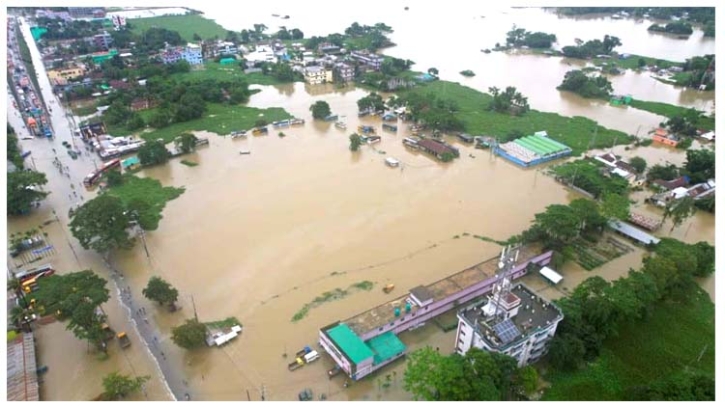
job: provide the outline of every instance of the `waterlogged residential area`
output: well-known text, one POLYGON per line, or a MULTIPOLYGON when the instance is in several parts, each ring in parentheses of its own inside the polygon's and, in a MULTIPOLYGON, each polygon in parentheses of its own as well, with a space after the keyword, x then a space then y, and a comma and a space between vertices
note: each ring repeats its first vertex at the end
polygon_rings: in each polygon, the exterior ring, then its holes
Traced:
POLYGON ((288 2, 279 0, 231 11, 222 4, 188 3, 173 7, 16 7, 7 9, 7 259, 7 401, 362 401, 715 400, 715 7, 617 7, 531 8, 457 2, 443 4, 391 0, 382 9, 366 3, 288 2))

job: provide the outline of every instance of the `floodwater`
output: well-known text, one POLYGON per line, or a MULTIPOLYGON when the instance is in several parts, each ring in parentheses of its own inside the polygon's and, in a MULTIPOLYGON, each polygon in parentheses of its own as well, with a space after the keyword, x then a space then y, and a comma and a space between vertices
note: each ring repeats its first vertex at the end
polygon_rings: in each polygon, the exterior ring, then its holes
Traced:
MULTIPOLYGON (((461 149, 461 158, 447 165, 401 145, 408 126, 400 122, 397 134, 382 132, 382 142, 352 154, 347 136, 360 124, 380 125, 379 118, 358 118, 356 102, 366 91, 296 83, 275 87, 261 85, 249 104, 258 107, 282 106, 292 114, 308 121, 304 126, 281 129, 287 136, 280 139, 274 129, 266 136, 237 140, 201 132, 211 144, 184 158, 200 164, 189 168, 175 160, 167 165, 142 171, 140 175, 159 179, 163 184, 186 188, 184 194, 167 204, 158 230, 147 234, 148 258, 140 244, 131 251, 117 253, 112 259, 137 297, 151 275, 159 275, 179 289, 182 310, 171 315, 148 303, 149 319, 159 327, 168 358, 187 377, 194 400, 292 400, 306 386, 335 400, 405 400, 411 397, 401 390, 403 361, 344 390, 340 376, 328 381, 326 373, 333 363, 326 357, 293 373, 286 369, 290 356, 307 344, 315 347, 320 327, 363 311, 388 299, 380 287, 395 283, 395 296, 497 255, 500 247, 462 234, 467 233, 503 240, 527 228, 535 214, 552 204, 563 204, 579 197, 537 169, 523 170, 484 151, 449 140, 461 149), (170 343, 170 329, 196 314, 205 322, 235 316, 245 325, 243 335, 221 348, 186 352, 170 343), (325 291, 346 288, 365 279, 376 283, 372 291, 352 291, 346 298, 311 309, 302 321, 290 322, 295 313, 325 291), (331 123, 312 122, 308 106, 323 98, 347 125, 347 130, 336 129, 331 123), (403 164, 395 169, 383 165, 385 157, 395 157, 403 164), (392 386, 383 390, 376 378, 392 375, 392 386)), ((529 55, 483 54, 479 50, 501 40, 519 12, 528 30, 597 26, 588 32, 595 38, 611 32, 631 44, 646 40, 632 32, 633 21, 568 20, 534 10, 507 9, 489 13, 453 6, 440 11, 442 26, 413 16, 431 6, 413 3, 410 15, 402 11, 404 3, 393 1, 389 13, 354 4, 334 8, 340 17, 323 19, 300 3, 276 8, 273 3, 250 11, 264 17, 206 12, 226 27, 236 30, 270 20, 269 13, 291 14, 290 20, 274 20, 275 24, 301 28, 307 35, 340 31, 356 20, 362 23, 386 22, 396 29, 391 55, 404 56, 420 63, 421 71, 436 65, 444 79, 461 80, 458 71, 471 68, 478 74, 469 85, 479 89, 512 84, 524 92, 534 108, 594 118, 604 125, 634 134, 656 125, 662 118, 645 112, 605 106, 554 90, 569 67, 560 59, 529 55), (465 38, 482 38, 480 45, 473 40, 430 46, 432 33, 442 34, 459 19, 461 28, 476 24, 483 31, 500 24, 495 33, 475 32, 465 38), (529 14, 556 20, 550 26, 537 28, 529 14)), ((51 400, 90 399, 98 393, 100 378, 109 367, 154 376, 147 388, 149 399, 169 399, 159 375, 130 324, 114 294, 106 309, 112 321, 133 334, 128 360, 115 355, 106 362, 89 361, 79 342, 57 324, 40 328, 41 346, 56 346, 76 352, 59 352, 50 347, 39 352, 52 359, 44 397, 51 400), (56 366, 76 366, 73 378, 88 379, 73 389, 60 377, 56 366)), ((9 220, 9 231, 24 230, 49 218, 50 205, 56 208, 65 225, 70 191, 51 164, 52 147, 71 137, 64 117, 53 117, 59 139, 22 141, 24 147, 32 149, 39 169, 46 172, 55 191, 30 218, 9 220)), ((636 250, 588 273, 572 263, 562 270, 566 280, 558 292, 530 275, 524 280, 552 300, 593 274, 614 279, 639 266, 642 251, 636 250)), ((711 103, 712 93, 686 93, 648 78, 629 73, 621 77, 646 100, 690 100, 693 105, 711 103)), ((447 353, 452 352, 454 332, 445 334, 432 323, 418 330, 400 335, 411 350, 429 344, 447 353)), ((714 216, 700 213, 673 231, 671 236, 689 241, 714 241, 714 216)), ((623 47, 622 51, 677 60, 705 53, 714 42, 707 40, 684 47, 670 45, 641 50, 623 47)), ((626 151, 650 160, 674 160, 683 153, 650 146, 626 151)), ((76 161, 64 157, 77 184, 93 166, 89 157, 76 161)), ((93 254, 77 249, 82 266, 108 273, 93 254)), ((79 269, 68 249, 62 251, 57 260, 61 273, 79 269)), ((58 222, 48 226, 52 241, 64 249, 68 246, 58 222)), ((638 211, 657 217, 658 210, 639 203, 638 211)), ((667 224, 658 234, 668 235, 667 224)))
MULTIPOLYGON (((453 2, 412 4, 403 0, 393 0, 386 3, 385 12, 361 2, 339 7, 328 3, 335 16, 321 17, 318 7, 310 7, 307 3, 272 1, 241 15, 231 15, 225 7, 211 4, 198 6, 207 16, 230 30, 250 29, 256 23, 264 23, 272 34, 282 26, 301 29, 308 36, 341 32, 356 20, 361 24, 386 23, 395 30, 390 36, 396 46, 384 50, 385 55, 414 60, 414 70, 426 71, 431 67, 437 67, 441 79, 455 81, 482 91, 492 86, 502 87, 514 86, 527 97, 532 108, 564 115, 589 117, 605 126, 632 134, 648 131, 662 121, 662 117, 644 111, 607 106, 606 102, 587 100, 576 95, 556 90, 566 72, 583 66, 583 61, 537 55, 512 55, 496 52, 485 54, 480 50, 494 47, 496 43, 505 43, 506 33, 515 24, 530 31, 541 31, 558 35, 558 47, 574 44, 574 39, 601 39, 607 34, 618 36, 623 44, 617 51, 676 61, 715 52, 715 40, 702 38, 702 31, 698 30, 687 40, 649 33, 646 29, 652 21, 637 22, 633 19, 613 20, 608 17, 564 18, 542 9, 501 7, 487 3, 453 2), (458 74, 466 68, 477 74, 470 79, 458 74), (287 19, 272 17, 272 13, 291 16, 287 19)), ((661 83, 644 73, 628 72, 611 78, 615 93, 630 94, 635 98, 693 107, 709 113, 713 108, 714 92, 699 92, 661 83)))

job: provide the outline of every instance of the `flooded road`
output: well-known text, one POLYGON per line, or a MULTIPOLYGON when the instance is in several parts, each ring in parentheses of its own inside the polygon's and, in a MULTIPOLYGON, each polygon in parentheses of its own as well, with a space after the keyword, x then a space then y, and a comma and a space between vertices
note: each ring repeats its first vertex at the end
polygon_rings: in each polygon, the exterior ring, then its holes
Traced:
MULTIPOLYGON (((398 133, 382 133, 382 142, 350 153, 348 136, 361 123, 381 128, 379 118, 357 118, 357 101, 366 91, 296 83, 277 87, 262 86, 249 103, 256 107, 280 106, 308 122, 300 127, 270 131, 270 135, 237 140, 201 132, 211 144, 184 158, 200 164, 193 168, 176 161, 139 173, 187 191, 166 205, 158 230, 147 234, 148 258, 140 245, 111 259, 137 299, 150 276, 159 275, 179 289, 182 310, 172 315, 145 301, 151 323, 159 328, 159 339, 171 364, 185 376, 195 400, 293 400, 306 386, 335 400, 408 400, 402 386, 403 361, 370 378, 343 389, 343 378, 326 379, 333 362, 327 356, 293 373, 285 368, 291 356, 306 344, 316 347, 319 328, 389 299, 380 289, 388 282, 396 285, 394 296, 497 255, 501 247, 463 234, 467 233, 503 240, 528 228, 534 215, 552 204, 563 204, 579 197, 542 173, 543 167, 525 170, 483 151, 449 140, 461 149, 461 158, 444 165, 423 154, 406 149, 401 142, 408 126, 400 122, 398 133), (242 335, 222 348, 184 351, 170 343, 170 330, 195 314, 204 322, 235 316, 244 324, 242 335), (376 283, 372 290, 353 292, 341 300, 322 304, 297 323, 290 318, 319 294, 366 280, 376 283), (311 119, 309 105, 323 98, 347 125, 347 131, 311 119), (399 169, 385 167, 384 158, 394 157, 403 163, 399 169), (392 375, 392 386, 383 390, 376 378, 392 375)), ((274 20, 276 24, 302 28, 307 36, 341 30, 354 21, 370 24, 382 20, 396 28, 394 40, 400 44, 389 53, 417 61, 421 71, 436 65, 444 79, 460 80, 457 71, 471 68, 478 74, 470 85, 479 89, 510 84, 525 92, 534 108, 594 118, 606 126, 633 133, 662 120, 653 114, 604 106, 555 91, 560 79, 550 78, 570 68, 561 60, 530 55, 483 54, 478 49, 490 45, 469 43, 470 53, 460 46, 442 47, 441 54, 423 50, 428 33, 411 46, 408 42, 425 24, 404 23, 403 4, 393 1, 392 11, 381 18, 379 10, 361 5, 345 6, 339 18, 302 20, 313 12, 300 4, 284 10, 265 4, 265 20, 256 19, 257 8, 239 17, 207 15, 229 28, 240 29, 270 19, 269 13, 291 14, 290 20, 274 20), (471 58, 492 58, 468 65, 468 53, 471 58), (537 78, 531 81, 531 64, 536 63, 537 78), (462 53, 449 61, 451 50, 462 53)), ((69 388, 59 376, 46 378, 48 400, 93 398, 105 369, 120 365, 124 374, 150 374, 155 378, 147 385, 148 399, 169 399, 155 367, 114 293, 107 310, 112 322, 135 334, 128 365, 116 354, 111 361, 93 362, 78 348, 83 344, 55 325, 40 335, 54 338, 52 345, 76 351, 40 350, 57 365, 77 366, 73 378, 90 378, 79 388, 69 388)), ((590 273, 571 263, 562 270, 565 280, 560 291, 552 290, 533 275, 524 280, 553 300, 594 273, 615 279, 641 263, 641 251, 636 250, 590 273)), ((49 218, 52 205, 66 225, 70 188, 55 190, 32 217, 8 220, 10 231, 24 230, 49 218)), ((454 331, 446 334, 430 323, 419 330, 400 335, 411 350, 427 344, 452 352, 454 331)), ((715 240, 713 215, 699 213, 672 232, 672 236, 690 242, 715 240)), ((37 139, 23 142, 52 183, 63 177, 50 165, 53 147, 71 135, 67 127, 54 142, 37 139)), ((654 160, 675 160, 685 154, 649 146, 626 152, 654 160)), ((512 22, 504 14, 474 22, 484 28, 501 19, 502 33, 471 36, 501 43, 512 22)), ((73 239, 82 267, 92 267, 108 278, 107 272, 94 255, 83 252, 73 239)), ((628 77, 644 96, 647 85, 670 98, 680 91, 628 77)), ((92 165, 89 157, 76 161, 65 159, 79 181, 92 165)), ((71 252, 65 249, 58 259, 61 273, 79 269, 71 252)), ((64 244, 63 230, 57 222, 48 226, 54 244, 64 244)), ((611 28, 592 36, 618 35, 626 45, 631 34, 611 28)), ((660 57, 675 59, 675 53, 702 53, 694 45, 688 50, 678 49, 660 57)), ((549 27, 570 24, 589 24, 574 20, 558 20, 549 27)), ((709 100, 704 93, 689 96, 694 104, 709 100)), ((638 205, 637 209, 657 217, 658 209, 638 205)), ((474 21, 477 6, 472 10, 456 9, 474 21)), ((670 231, 667 225, 659 233, 664 236, 670 231)), ((415 4, 410 11, 429 6, 415 4)), ((697 46, 708 49, 708 40, 697 46)), ((520 23, 530 30, 540 29, 520 23)))

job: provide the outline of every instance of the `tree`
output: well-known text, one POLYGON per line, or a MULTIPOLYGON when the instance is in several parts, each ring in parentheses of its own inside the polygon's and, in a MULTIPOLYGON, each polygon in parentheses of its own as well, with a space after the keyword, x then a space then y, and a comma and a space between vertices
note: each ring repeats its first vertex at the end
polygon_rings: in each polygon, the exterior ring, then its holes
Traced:
POLYGON ((290 31, 292 39, 295 40, 299 40, 304 38, 304 33, 299 29, 295 28, 290 31))
POLYGON ((186 349, 193 349, 205 345, 206 337, 206 326, 198 321, 190 319, 184 324, 173 328, 172 333, 172 341, 179 346, 186 349))
POLYGON ((682 198, 668 202, 665 208, 663 216, 663 223, 667 218, 671 218, 673 223, 670 232, 674 231, 674 228, 680 225, 688 218, 694 214, 696 209, 694 205, 694 199, 688 195, 682 198))
POLYGON ((116 170, 112 170, 107 174, 106 179, 109 186, 110 187, 114 187, 122 185, 124 180, 122 175, 120 171, 116 170))
POLYGON ((548 359, 555 368, 559 370, 576 370, 584 361, 585 350, 583 342, 573 334, 565 333, 560 333, 552 339, 548 354, 548 359))
POLYGON ((574 92, 585 98, 607 98, 613 90, 611 83, 604 76, 589 77, 587 74, 580 70, 573 70, 566 73, 563 81, 557 88, 558 90, 574 92))
POLYGON ((602 42, 603 47, 606 54, 610 54, 616 46, 621 46, 622 44, 619 38, 615 36, 605 35, 604 39, 602 42))
POLYGON ((437 77, 439 73, 438 69, 434 67, 432 67, 428 69, 427 73, 433 76, 437 77))
POLYGON ((268 125, 268 121, 266 119, 260 118, 255 121, 255 127, 264 127, 268 125))
POLYGON ((687 150, 687 160, 684 169, 687 175, 689 175, 692 183, 699 183, 704 182, 715 177, 715 152, 711 150, 702 148, 698 150, 687 150))
POLYGON ((148 124, 152 127, 158 129, 164 128, 170 124, 172 119, 172 116, 168 109, 160 108, 149 118, 148 124))
POLYGON ((196 145, 197 137, 191 133, 183 133, 177 137, 174 141, 176 146, 181 152, 185 154, 190 152, 194 150, 196 145))
POLYGON ((613 219, 626 220, 629 218, 630 210, 630 202, 627 197, 619 194, 609 193, 605 193, 600 204, 599 209, 600 213, 607 219, 613 219))
POLYGON ((560 247, 571 241, 578 236, 581 228, 581 220, 570 206, 555 204, 547 207, 545 212, 536 214, 534 221, 534 226, 543 232, 548 238, 545 244, 549 244, 553 247, 560 247))
POLYGON ((72 331, 77 338, 86 340, 96 345, 100 349, 104 349, 103 344, 104 336, 101 325, 105 320, 105 314, 99 311, 98 307, 110 298, 109 291, 106 287, 107 281, 90 270, 86 270, 62 275, 54 275, 45 277, 38 282, 38 289, 31 294, 36 301, 38 309, 43 309, 49 312, 58 312, 61 319, 68 319, 67 329, 72 331))
POLYGON ((357 133, 354 133, 349 136, 350 143, 350 147, 349 145, 350 150, 354 152, 358 150, 362 143, 362 139, 361 138, 357 133))
POLYGON ((641 68, 639 69, 646 67, 647 63, 645 59, 643 58, 639 58, 638 61, 638 68, 641 68))
POLYGON ((635 170, 638 174, 642 174, 644 173, 646 168, 647 168, 647 163, 645 159, 641 157, 638 156, 632 157, 629 162, 629 163, 635 170))
POLYGON ((330 107, 328 103, 324 101, 317 101, 312 105, 310 106, 310 110, 314 119, 323 119, 329 116, 331 113, 330 107))
POLYGON ((196 42, 198 42, 202 41, 202 38, 196 33, 194 33, 192 37, 192 40, 196 42))
POLYGON ((154 275, 149 281, 146 288, 141 291, 143 295, 150 300, 159 302, 160 306, 167 302, 172 305, 178 300, 178 290, 173 287, 167 282, 161 278, 154 275))
POLYGON ((358 109, 360 112, 365 111, 369 109, 375 111, 385 110, 385 104, 382 98, 378 93, 373 92, 368 95, 362 98, 357 101, 358 109))
POLYGON ((679 171, 677 167, 673 164, 663 165, 657 164, 649 168, 647 175, 648 180, 663 180, 667 181, 675 179, 679 176, 679 171))
POLYGON ((105 400, 118 400, 123 398, 130 394, 140 390, 145 383, 150 380, 150 376, 136 376, 132 378, 129 376, 123 375, 117 372, 113 372, 103 378, 103 385, 104 391, 102 397, 105 400))
POLYGON ((120 198, 107 194, 102 194, 88 201, 75 212, 69 225, 71 232, 85 249, 92 249, 100 253, 104 253, 110 250, 118 248, 131 248, 132 244, 127 231, 130 219, 120 198))
POLYGON ((28 213, 35 202, 39 201, 45 198, 49 193, 40 190, 39 186, 47 184, 47 179, 44 173, 19 168, 15 171, 7 174, 7 215, 16 215, 28 213))
POLYGON ((530 394, 537 390, 538 384, 538 380, 539 376, 536 370, 533 366, 526 366, 519 370, 519 380, 521 384, 523 390, 526 394, 530 394))
POLYGON ((167 162, 170 156, 170 152, 166 148, 163 142, 155 141, 149 141, 139 148, 137 155, 140 161, 141 165, 146 166, 161 164, 167 162))

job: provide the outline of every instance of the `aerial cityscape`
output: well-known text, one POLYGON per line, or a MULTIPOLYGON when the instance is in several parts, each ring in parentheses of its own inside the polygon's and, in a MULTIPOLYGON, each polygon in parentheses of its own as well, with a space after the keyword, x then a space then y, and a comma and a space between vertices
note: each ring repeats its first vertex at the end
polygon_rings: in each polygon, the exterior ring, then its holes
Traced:
POLYGON ((715 401, 715 7, 524 7, 456 1, 450 4, 393 0, 372 8, 368 3, 268 1, 233 13, 224 4, 180 3, 179 7, 7 7, 7 401, 715 401))

